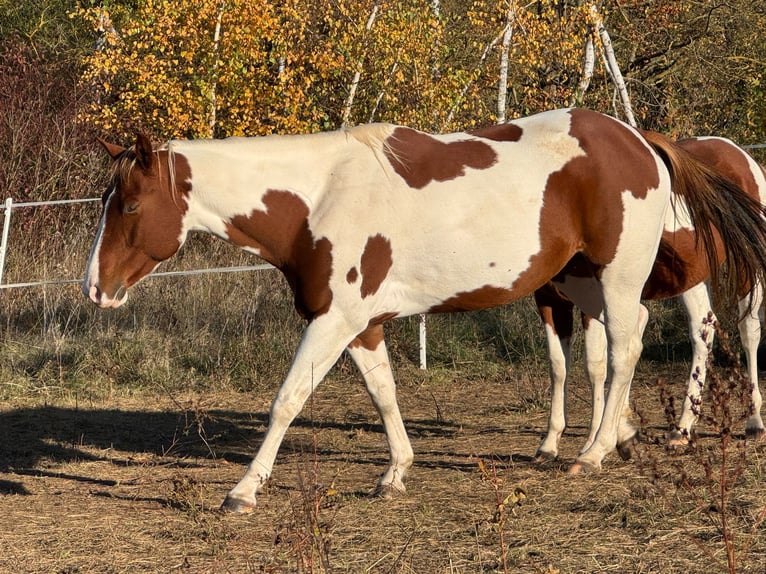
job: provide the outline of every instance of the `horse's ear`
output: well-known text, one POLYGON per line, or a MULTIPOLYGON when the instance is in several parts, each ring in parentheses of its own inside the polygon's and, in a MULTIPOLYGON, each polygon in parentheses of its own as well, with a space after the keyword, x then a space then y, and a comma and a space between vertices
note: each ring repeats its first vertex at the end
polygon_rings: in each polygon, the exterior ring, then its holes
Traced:
POLYGON ((154 157, 151 143, 147 136, 141 133, 138 133, 135 149, 138 164, 142 169, 147 170, 151 168, 154 157))
POLYGON ((112 144, 106 141, 99 137, 96 138, 98 143, 102 145, 109 155, 114 159, 115 159, 126 150, 123 147, 118 145, 112 144))

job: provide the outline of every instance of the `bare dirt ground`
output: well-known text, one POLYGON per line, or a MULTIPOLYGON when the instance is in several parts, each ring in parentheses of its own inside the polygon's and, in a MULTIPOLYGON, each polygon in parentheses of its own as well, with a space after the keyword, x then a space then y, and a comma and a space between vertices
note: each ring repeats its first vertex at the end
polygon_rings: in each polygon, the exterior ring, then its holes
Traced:
MULTIPOLYGON (((59 573, 122 572, 332 572, 463 573, 474 572, 583 573, 587 572, 700 573, 728 571, 720 521, 723 513, 729 521, 739 572, 766 573, 766 529, 762 521, 766 496, 766 444, 748 444, 726 507, 715 496, 718 435, 702 426, 697 449, 668 454, 660 443, 666 426, 653 381, 666 367, 645 365, 632 386, 637 409, 647 420, 638 460, 626 462, 611 454, 600 472, 572 478, 565 473, 585 437, 588 392, 580 381, 570 399, 570 428, 563 440, 560 461, 538 465, 531 460, 547 421, 546 405, 529 399, 547 386, 545 377, 511 372, 495 381, 467 382, 446 377, 408 376, 399 389, 400 402, 416 455, 406 495, 391 501, 366 498, 386 462, 387 450, 376 415, 356 374, 332 373, 292 427, 282 447, 268 491, 259 497, 257 512, 243 517, 216 512, 228 489, 240 478, 264 431, 273 389, 257 394, 142 395, 89 404, 24 402, 0 405, 3 444, 0 453, 0 572, 59 573), (713 456, 713 473, 708 478, 699 463, 713 456), (664 477, 659 487, 651 483, 654 465, 664 477), (686 488, 671 483, 686 473, 686 488)), ((678 364, 669 375, 676 396, 682 396, 686 368, 678 364)), ((732 461, 744 451, 730 448, 732 461)))

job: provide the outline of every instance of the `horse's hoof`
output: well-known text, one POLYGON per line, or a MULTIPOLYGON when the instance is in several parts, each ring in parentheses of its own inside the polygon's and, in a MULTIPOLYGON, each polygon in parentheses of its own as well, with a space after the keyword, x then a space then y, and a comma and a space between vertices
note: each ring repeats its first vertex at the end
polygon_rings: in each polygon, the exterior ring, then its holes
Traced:
POLYGON ((404 494, 405 492, 404 488, 400 488, 390 483, 386 484, 379 484, 370 492, 369 497, 372 498, 380 498, 386 500, 391 500, 404 494))
POLYGON ((599 470, 600 465, 595 465, 587 462, 581 461, 576 461, 570 468, 568 472, 569 475, 579 475, 588 473, 593 472, 599 470))
POLYGON ((758 442, 766 441, 766 431, 762 428, 746 428, 746 439, 758 442))
POLYGON ((242 499, 228 495, 220 507, 221 511, 229 513, 244 514, 252 513, 255 508, 255 501, 251 502, 242 499))
POLYGON ((538 463, 542 463, 555 461, 557 457, 557 453, 550 452, 538 450, 534 457, 534 462, 538 463))
POLYGON ((674 429, 669 433, 668 442, 668 446, 674 448, 687 446, 689 442, 689 436, 688 432, 683 432, 678 429, 674 429))
POLYGON ((636 446, 638 442, 638 435, 635 435, 617 444, 617 451, 622 460, 626 461, 631 459, 636 450, 636 446))

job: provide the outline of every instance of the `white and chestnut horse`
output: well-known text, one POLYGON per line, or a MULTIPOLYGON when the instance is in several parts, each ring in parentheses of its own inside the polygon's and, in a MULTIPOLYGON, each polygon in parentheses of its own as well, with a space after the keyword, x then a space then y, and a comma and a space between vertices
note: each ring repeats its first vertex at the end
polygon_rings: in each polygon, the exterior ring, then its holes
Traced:
MULTIPOLYGON (((102 308, 123 305, 131 286, 177 252, 192 229, 210 232, 258 255, 282 270, 294 294, 295 306, 308 323, 292 365, 273 402, 264 441, 241 481, 228 493, 223 508, 243 512, 254 509, 256 494, 269 477, 285 431, 345 348, 359 368, 384 425, 391 459, 375 490, 384 496, 404 491, 404 478, 414 458, 399 410, 381 324, 390 319, 420 313, 468 311, 505 304, 531 293, 550 281, 584 312, 604 322, 608 341, 610 388, 598 434, 572 467, 572 473, 600 467, 602 459, 617 446, 620 412, 626 401, 647 318, 640 305, 641 291, 654 262, 673 188, 685 200, 695 226, 721 229, 728 259, 738 261, 734 281, 755 283, 765 274, 766 234, 760 209, 738 187, 726 184, 714 171, 666 141, 660 154, 634 129, 608 116, 577 109, 552 111, 470 133, 430 135, 409 128, 377 124, 320 134, 203 141, 171 141, 155 151, 142 135, 131 150, 103 142, 115 165, 83 282, 83 292, 102 308), (743 242, 754 242, 758 250, 744 250, 743 242), (679 163, 668 169, 667 153, 679 163)), ((715 257, 714 239, 703 236, 711 257, 715 257)))
MULTIPOLYGON (((705 281, 710 278, 710 269, 701 245, 696 242, 696 233, 683 210, 669 211, 655 263, 642 294, 644 300, 656 300, 680 296, 688 316, 689 332, 692 344, 692 364, 680 420, 669 436, 669 445, 676 446, 687 443, 698 417, 702 390, 705 382, 708 356, 713 342, 715 317, 705 281)), ((547 432, 535 456, 539 460, 549 460, 557 457, 559 440, 566 426, 565 396, 573 329, 573 305, 551 283, 534 293, 538 309, 544 324, 551 362, 551 407, 547 432)), ((753 199, 766 205, 766 172, 752 157, 728 139, 715 137, 682 139, 676 143, 693 156, 713 167, 744 190, 753 199)), ((752 411, 746 422, 746 437, 757 439, 766 437, 761 416, 762 399, 758 384, 757 350, 761 335, 761 321, 759 314, 763 298, 761 285, 756 285, 752 292, 752 305, 749 294, 739 300, 740 319, 738 326, 746 357, 748 375, 752 385, 751 400, 752 411)), ((590 432, 584 448, 592 442, 599 427, 604 405, 604 384, 606 377, 606 338, 602 324, 583 315, 586 373, 592 387, 592 412, 590 432)), ((643 132, 644 137, 655 138, 655 134, 643 132)), ((630 456, 630 450, 621 450, 622 456, 630 456)), ((719 256, 719 264, 724 262, 722 251, 719 256)))

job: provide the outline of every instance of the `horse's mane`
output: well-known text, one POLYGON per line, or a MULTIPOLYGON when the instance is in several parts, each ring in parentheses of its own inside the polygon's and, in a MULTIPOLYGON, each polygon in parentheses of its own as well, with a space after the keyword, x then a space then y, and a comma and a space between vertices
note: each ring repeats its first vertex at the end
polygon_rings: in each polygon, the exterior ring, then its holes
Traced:
POLYGON ((131 149, 126 149, 115 159, 112 165, 112 179, 119 181, 127 181, 136 163, 137 159, 135 152, 131 149))
MULTIPOLYGON (((126 150, 115 159, 112 168, 112 177, 113 181, 124 182, 128 180, 137 162, 137 156, 135 151, 131 148, 126 150)), ((177 199, 178 196, 175 178, 175 153, 171 140, 159 146, 154 148, 153 153, 159 164, 162 150, 167 152, 167 165, 169 176, 170 191, 173 202, 178 206, 177 199)), ((158 168, 158 175, 161 181, 163 170, 158 168)))
POLYGON ((374 123, 370 124, 364 124, 350 128, 344 129, 345 133, 369 148, 375 156, 382 168, 384 165, 379 152, 383 152, 388 157, 400 160, 390 143, 390 138, 396 128, 393 124, 383 123, 374 123))
POLYGON ((368 147, 374 152, 384 151, 389 154, 390 148, 387 139, 393 132, 396 126, 386 123, 373 123, 371 124, 365 124, 343 129, 345 133, 364 145, 368 147))

